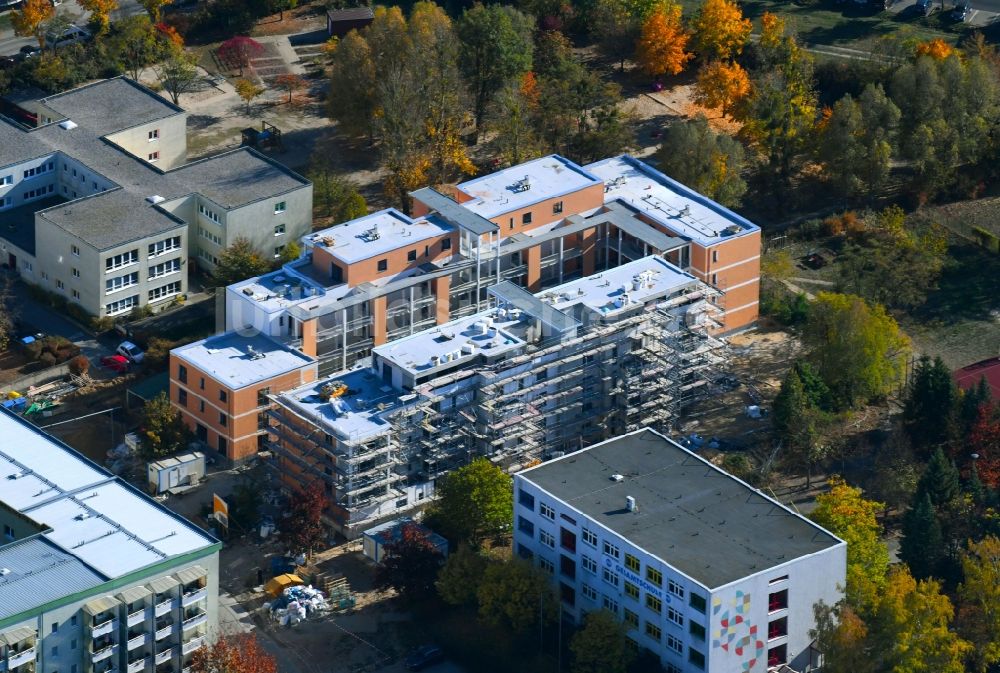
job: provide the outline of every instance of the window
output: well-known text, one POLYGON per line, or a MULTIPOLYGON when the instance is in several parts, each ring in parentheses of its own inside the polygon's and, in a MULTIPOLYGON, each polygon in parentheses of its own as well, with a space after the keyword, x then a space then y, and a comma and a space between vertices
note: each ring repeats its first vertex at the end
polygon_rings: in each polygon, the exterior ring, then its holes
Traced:
POLYGON ((531 212, 527 212, 523 214, 522 215, 522 224, 530 224, 532 221, 532 214, 531 212))
POLYGON ((14 540, 14 532, 12 527, 4 523, 4 535, 7 540, 12 541, 14 540))
POLYGON ((388 263, 387 259, 382 259, 377 261, 377 270, 380 272, 387 271, 388 267, 388 263))
POLYGON ((606 595, 602 595, 602 603, 604 608, 617 615, 619 607, 618 602, 612 598, 606 595))
POLYGON ((0 177, 0 186, 9 185, 13 185, 13 175, 8 175, 0 177))
POLYGON ((450 250, 452 246, 452 242, 450 238, 445 238, 443 239, 442 240, 442 250, 450 250))
POLYGON ((592 547, 596 548, 598 540, 596 534, 588 529, 584 528, 582 532, 582 538, 585 543, 592 547))
POLYGON ((703 614, 705 613, 706 609, 706 599, 699 595, 692 593, 690 597, 689 603, 692 608, 703 614))
POLYGON ((598 595, 595 589, 590 586, 586 584, 581 584, 581 592, 585 598, 590 599, 588 600, 596 601, 598 595))
POLYGON ((58 646, 53 646, 51 649, 51 655, 54 657, 58 656, 58 646))
POLYGON ((571 557, 564 555, 560 555, 560 574, 570 579, 575 579, 576 575, 576 563, 571 557))
POLYGON ((161 255, 173 250, 179 249, 181 246, 181 240, 180 236, 175 236, 159 241, 148 246, 148 257, 153 257, 161 255))
POLYGON ((639 587, 626 580, 624 583, 624 592, 626 596, 635 600, 638 600, 640 594, 639 587))
POLYGON ((602 579, 606 582, 616 587, 619 585, 619 576, 611 570, 607 568, 603 568, 602 579))
POLYGON ((714 273, 711 276, 711 283, 714 287, 718 285, 717 275, 718 274, 714 273))
POLYGON ((181 268, 181 260, 178 258, 161 263, 150 267, 148 276, 150 280, 180 272, 181 268))
POLYGON ((689 648, 689 652, 688 661, 695 666, 700 669, 705 669, 705 658, 704 654, 692 648, 689 648))
POLYGON ((265 387, 258 390, 257 395, 257 406, 267 406, 269 403, 270 387, 265 387))
POLYGON ((684 589, 680 585, 672 580, 668 582, 668 591, 675 596, 683 599, 684 595, 684 589))
POLYGON ((73 627, 77 626, 77 616, 75 615, 73 615, 70 622, 73 627))
POLYGON ((275 247, 273 255, 276 260, 281 257, 285 249, 286 245, 280 245, 275 247))
POLYGON ((219 400, 224 403, 228 401, 227 400, 228 396, 226 391, 224 390, 220 390, 219 393, 219 400))
POLYGON ((410 262, 416 261, 417 257, 417 251, 415 250, 410 250, 407 254, 407 260, 410 262))
POLYGON ((179 364, 178 373, 178 380, 182 383, 187 383, 187 370, 185 366, 179 364))
POLYGON ((564 528, 560 527, 560 544, 562 548, 574 553, 576 550, 576 534, 573 532, 564 528))
POLYGON ((199 213, 208 219, 216 223, 221 223, 221 219, 219 215, 199 203, 198 209, 199 213))
POLYGON ((658 587, 662 587, 663 577, 662 573, 660 570, 647 566, 646 573, 646 577, 647 581, 654 585, 658 587))
POLYGON ((683 652, 683 644, 681 640, 674 635, 668 634, 666 640, 666 644, 668 648, 679 654, 683 652))
POLYGON ((534 506, 535 500, 533 495, 524 491, 519 489, 518 496, 519 504, 529 510, 534 511, 534 506))
POLYGON ((788 590, 785 589, 780 591, 769 594, 768 605, 768 613, 774 612, 788 608, 788 590))
POLYGON ((178 403, 182 406, 187 406, 187 399, 188 395, 186 390, 180 389, 178 391, 178 403))
POLYGON ((79 269, 78 269, 74 267, 74 268, 71 269, 71 273, 74 278, 80 278, 81 276, 79 269))
POLYGON ((225 455, 227 452, 227 438, 220 435, 218 438, 218 445, 217 443, 219 453, 225 455))
POLYGON ((285 223, 274 226, 274 236, 278 236, 282 235, 286 233, 286 225, 285 223))
POLYGON ((649 637, 659 642, 662 637, 662 632, 661 628, 657 625, 651 622, 647 621, 645 624, 645 634, 649 637))
POLYGON ((597 563, 593 558, 583 555, 581 558, 581 563, 584 570, 596 575, 597 573, 597 563))
POLYGON ((563 212, 563 201, 558 201, 560 202, 556 202, 553 206, 553 214, 559 214, 563 212))
POLYGON ((198 228, 198 232, 200 236, 215 243, 217 245, 222 246, 222 239, 219 235, 200 226, 198 228))
POLYGON ((133 272, 124 275, 106 279, 106 294, 111 294, 122 290, 132 286, 138 283, 138 272, 133 272))
POLYGON ((534 527, 533 523, 529 520, 523 517, 518 517, 518 530, 523 533, 524 533, 533 537, 534 535, 534 527))
POLYGON ((540 529, 539 532, 539 541, 544 545, 550 548, 555 548, 555 539, 553 535, 547 531, 540 529))
POLYGON ((509 229, 511 229, 511 231, 514 227, 514 219, 515 218, 511 217, 509 219, 509 229))
POLYGON ((181 281, 176 281, 174 282, 148 291, 148 301, 152 302, 161 300, 180 294, 181 290, 181 281))
POLYGON ((641 570, 641 564, 638 558, 630 554, 626 553, 624 558, 625 562, 625 566, 630 570, 637 573, 641 570))
POLYGON ((706 630, 704 626, 695 622, 691 621, 689 624, 689 632, 693 638, 704 641, 706 637, 706 630))
POLYGON ((148 154, 148 160, 150 163, 154 163, 158 161, 159 159, 159 151, 155 151, 148 154))
POLYGON ((219 425, 223 427, 227 427, 227 417, 225 413, 221 412, 219 414, 219 425))
POLYGON ((56 284, 57 288, 60 289, 64 289, 64 284, 62 280, 57 279, 56 284))
POLYGON ((609 542, 605 541, 603 545, 603 550, 605 554, 614 558, 617 559, 620 557, 620 552, 618 547, 614 545, 609 542))
POLYGON ((668 606, 666 613, 667 619, 679 626, 683 626, 684 622, 684 618, 682 614, 672 606, 668 606))
POLYGON ((202 390, 206 389, 205 388, 205 381, 204 377, 201 377, 199 383, 199 388, 202 390))
POLYGON ((637 614, 626 607, 623 611, 623 623, 627 630, 632 629, 637 629, 639 626, 639 619, 637 614))
POLYGON ((274 208, 274 214, 278 214, 286 212, 286 202, 283 201, 275 203, 274 208))
POLYGON ((768 624, 768 640, 776 639, 780 637, 787 636, 788 632, 788 622, 787 617, 782 617, 774 621, 773 621, 768 624))
POLYGON ((662 600, 652 594, 647 593, 645 601, 646 607, 658 614, 662 612, 662 600))
POLYGON ((539 557, 539 567, 546 572, 550 574, 554 574, 554 564, 549 560, 543 557, 539 557))
POLYGON ((712 255, 711 259, 713 263, 717 263, 718 261, 718 252, 717 248, 712 250, 712 255))
POLYGON ((575 606, 575 589, 567 584, 560 582, 560 595, 561 601, 571 607, 575 606))
POLYGON ((768 649, 768 667, 775 667, 785 663, 787 663, 787 644, 782 644, 768 649))
POLYGON ((550 506, 543 502, 539 502, 539 511, 542 516, 550 520, 555 520, 555 513, 554 509, 550 506))
POLYGON ((80 255, 80 248, 76 245, 71 245, 71 251, 73 255, 78 256, 80 255))
POLYGON ((36 167, 31 168, 24 171, 23 174, 24 179, 32 178, 45 173, 52 169, 53 165, 51 161, 47 164, 43 163, 36 167))
POLYGON ((199 400, 199 411, 202 413, 206 412, 205 411, 205 401, 203 400, 199 400))
POLYGON ((138 250, 136 249, 110 257, 106 259, 106 271, 110 271, 137 263, 138 261, 138 250))
POLYGON ((73 289, 75 290, 72 290, 72 297, 75 299, 79 300, 81 296, 78 290, 73 289))
POLYGON ((681 668, 675 664, 671 663, 667 663, 665 669, 665 673, 683 673, 681 668))
POLYGON ((518 554, 521 558, 531 560, 534 555, 531 549, 522 544, 518 544, 518 554))
POLYGON ((59 622, 53 622, 51 625, 51 633, 57 633, 59 626, 59 622))
POLYGON ((150 130, 148 133, 148 141, 153 141, 159 139, 159 129, 153 129, 155 130, 150 130))

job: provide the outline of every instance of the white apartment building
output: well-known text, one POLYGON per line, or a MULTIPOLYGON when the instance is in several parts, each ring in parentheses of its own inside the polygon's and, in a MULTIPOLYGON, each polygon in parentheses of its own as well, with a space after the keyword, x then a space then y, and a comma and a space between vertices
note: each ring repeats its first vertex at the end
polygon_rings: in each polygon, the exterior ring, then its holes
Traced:
POLYGON ((183 518, 167 510, 125 482, 6 410, 0 410, 0 433, 6 439, 0 447, 0 585, 0 670, 9 673, 188 673, 194 654, 216 636, 218 593, 218 554, 221 544, 183 518))
POLYGON ((818 663, 809 633, 813 625, 813 606, 821 600, 830 605, 840 600, 846 576, 846 543, 791 510, 653 430, 644 428, 514 474, 514 551, 551 574, 565 617, 578 622, 586 612, 607 609, 625 624, 630 641, 657 654, 669 673, 762 673, 786 665, 799 672, 818 663))

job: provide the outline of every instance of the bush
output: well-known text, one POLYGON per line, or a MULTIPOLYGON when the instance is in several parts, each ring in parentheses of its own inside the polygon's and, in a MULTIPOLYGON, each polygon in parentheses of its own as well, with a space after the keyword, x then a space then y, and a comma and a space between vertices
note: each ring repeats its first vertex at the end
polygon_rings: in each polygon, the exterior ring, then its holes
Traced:
POLYGON ((833 215, 823 220, 823 233, 828 236, 838 236, 843 235, 854 236, 864 230, 864 225, 853 211, 847 211, 839 215, 833 215))
POLYGON ((187 340, 176 341, 158 337, 153 337, 148 340, 145 352, 144 363, 147 367, 158 367, 166 364, 168 360, 170 350, 182 344, 187 340))
POLYGON ((69 365, 70 372, 78 376, 83 376, 88 372, 90 363, 86 356, 82 355, 78 355, 70 360, 69 365))
POLYGON ((45 368, 53 366, 58 363, 56 361, 56 356, 49 352, 44 352, 39 356, 38 360, 45 368))

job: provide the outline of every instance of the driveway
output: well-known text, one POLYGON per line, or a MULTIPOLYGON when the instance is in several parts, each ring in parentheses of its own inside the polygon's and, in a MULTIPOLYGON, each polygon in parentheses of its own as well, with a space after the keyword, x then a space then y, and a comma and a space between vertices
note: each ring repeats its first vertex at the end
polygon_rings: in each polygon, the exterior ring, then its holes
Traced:
POLYGON ((84 330, 81 326, 56 312, 52 309, 39 303, 28 295, 27 288, 21 283, 16 283, 11 290, 18 313, 17 319, 21 326, 18 336, 40 332, 44 334, 63 336, 78 346, 91 363, 91 370, 96 373, 100 368, 100 358, 112 352, 116 345, 111 343, 103 344, 84 330))

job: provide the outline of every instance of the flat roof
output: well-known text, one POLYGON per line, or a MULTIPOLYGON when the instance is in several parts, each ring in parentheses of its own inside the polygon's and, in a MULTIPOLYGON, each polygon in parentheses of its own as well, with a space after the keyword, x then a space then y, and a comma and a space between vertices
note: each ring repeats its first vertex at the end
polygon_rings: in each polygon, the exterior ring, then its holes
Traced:
POLYGON ((516 474, 711 590, 804 556, 846 544, 825 530, 657 432, 644 429, 606 441, 516 474), (626 510, 626 495, 636 498, 637 511, 626 510), (623 475, 623 480, 615 481, 611 475, 623 475))
POLYGON ((165 174, 179 182, 180 187, 178 191, 197 192, 221 206, 228 209, 241 207, 262 199, 272 198, 309 184, 307 180, 278 162, 250 148, 242 147, 177 167, 165 174))
POLYGON ((4 172, 3 167, 30 161, 34 159, 51 156, 55 151, 45 143, 15 124, 11 119, 0 115, 0 147, 4 148, 0 159, 0 173, 4 172))
POLYGON ((104 192, 61 203, 37 212, 37 216, 57 226, 101 251, 113 248, 132 241, 168 232, 186 226, 183 220, 119 188, 104 192))
POLYGON ((460 205, 452 198, 430 187, 425 187, 409 193, 411 197, 427 206, 448 221, 478 236, 498 231, 499 227, 494 223, 460 205))
POLYGON ((104 582, 105 578, 74 556, 60 548, 42 536, 31 536, 0 546, 0 566, 10 571, 0 576, 0 620, 29 610, 37 606, 65 596, 95 588, 104 582))
POLYGON ((210 376, 230 389, 240 389, 301 368, 316 362, 314 358, 282 344, 259 332, 247 336, 236 332, 230 332, 213 336, 173 349, 171 354, 210 376))
POLYGON ((392 207, 310 234, 304 240, 326 251, 334 257, 348 264, 382 255, 411 246, 418 247, 426 242, 453 233, 454 227, 442 219, 431 215, 418 219, 410 218, 392 207))
POLYGON ((759 227, 710 199, 668 177, 643 162, 626 155, 621 155, 589 164, 585 168, 605 182, 605 202, 621 201, 678 234, 704 246, 710 245, 738 236, 758 231, 759 227))
POLYGON ((489 219, 510 211, 526 207, 538 202, 574 192, 589 186, 600 183, 600 179, 575 163, 555 154, 522 163, 457 185, 457 189, 473 197, 473 200, 460 203, 463 207, 489 219))
POLYGON ((71 120, 103 135, 110 134, 156 120, 184 113, 183 109, 169 102, 145 87, 125 77, 116 77, 106 80, 89 83, 71 90, 46 97, 40 100, 43 105, 71 120))
MULTIPOLYGON (((216 540, 180 516, 161 506, 130 485, 16 415, 0 409, 0 433, 6 438, 0 449, 0 502, 38 524, 43 530, 36 537, 75 560, 50 569, 50 582, 67 587, 75 582, 86 588, 91 581, 107 581, 125 576, 154 564, 203 550, 207 553, 217 544, 216 540), (83 573, 80 564, 94 573, 83 573)), ((0 606, 17 603, 19 613, 46 603, 53 598, 41 592, 33 593, 28 590, 29 584, 15 582, 11 584, 0 583, 0 606)), ((4 553, 15 543, 0 547, 0 554, 4 553)))
POLYGON ((66 199, 60 195, 54 193, 53 195, 18 206, 4 211, 0 220, 0 237, 20 248, 31 255, 35 255, 35 217, 37 212, 66 203, 66 199))

